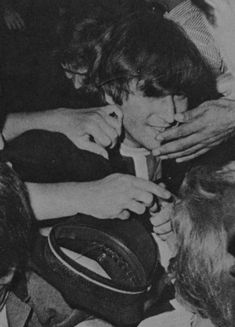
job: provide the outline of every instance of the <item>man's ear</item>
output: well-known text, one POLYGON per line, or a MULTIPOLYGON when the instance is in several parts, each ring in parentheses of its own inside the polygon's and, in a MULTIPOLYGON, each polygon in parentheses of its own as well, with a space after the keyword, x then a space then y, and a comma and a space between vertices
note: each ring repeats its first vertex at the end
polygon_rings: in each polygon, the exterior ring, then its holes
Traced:
POLYGON ((4 276, 0 278, 0 286, 4 286, 8 284, 12 281, 13 277, 14 277, 15 271, 16 270, 15 267, 11 267, 13 268, 10 268, 7 274, 7 275, 4 276))

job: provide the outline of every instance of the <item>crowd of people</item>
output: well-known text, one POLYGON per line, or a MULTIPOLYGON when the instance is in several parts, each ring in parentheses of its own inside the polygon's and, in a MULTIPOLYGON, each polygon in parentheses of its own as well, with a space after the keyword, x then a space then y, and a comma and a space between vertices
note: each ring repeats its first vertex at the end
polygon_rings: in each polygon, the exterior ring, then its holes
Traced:
POLYGON ((232 0, 85 0, 56 1, 48 0, 2 0, 0 8, 1 39, 0 62, 0 127, 0 325, 4 327, 57 326, 85 327, 100 326, 232 327, 235 323, 235 220, 234 215, 235 185, 234 144, 235 120, 235 54, 235 6, 232 0))

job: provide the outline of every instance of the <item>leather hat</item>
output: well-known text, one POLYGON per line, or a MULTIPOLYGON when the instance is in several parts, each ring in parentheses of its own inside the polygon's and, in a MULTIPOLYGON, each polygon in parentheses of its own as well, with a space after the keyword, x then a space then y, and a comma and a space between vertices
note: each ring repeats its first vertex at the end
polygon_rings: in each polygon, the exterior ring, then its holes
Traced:
POLYGON ((48 237, 40 237, 37 241, 32 258, 34 267, 38 273, 61 292, 67 303, 73 307, 84 309, 95 315, 120 326, 136 324, 143 318, 144 305, 150 293, 153 285, 159 277, 161 270, 157 245, 151 236, 137 219, 122 221, 117 219, 113 220, 101 220, 88 216, 79 214, 75 217, 53 227, 48 237))

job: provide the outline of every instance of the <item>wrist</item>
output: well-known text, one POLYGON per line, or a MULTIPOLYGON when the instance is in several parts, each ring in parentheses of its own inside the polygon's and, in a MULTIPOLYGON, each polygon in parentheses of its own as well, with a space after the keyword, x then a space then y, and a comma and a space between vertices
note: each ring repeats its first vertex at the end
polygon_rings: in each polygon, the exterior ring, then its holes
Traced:
POLYGON ((62 128, 64 118, 63 111, 66 110, 62 108, 60 109, 54 109, 40 112, 22 113, 14 113, 7 115, 5 123, 2 132, 4 137, 6 141, 8 141, 29 130, 35 129, 39 129, 59 132, 62 128))

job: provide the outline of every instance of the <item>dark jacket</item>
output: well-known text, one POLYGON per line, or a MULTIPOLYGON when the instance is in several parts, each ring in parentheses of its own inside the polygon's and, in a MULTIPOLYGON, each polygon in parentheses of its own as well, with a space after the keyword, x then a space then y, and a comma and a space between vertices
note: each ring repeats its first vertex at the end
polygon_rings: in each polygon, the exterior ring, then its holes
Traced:
POLYGON ((75 326, 89 316, 83 312, 71 308, 65 301, 59 292, 51 285, 35 273, 29 273, 27 280, 22 279, 17 283, 17 288, 12 290, 9 294, 6 305, 6 310, 9 327, 71 327, 75 326))

